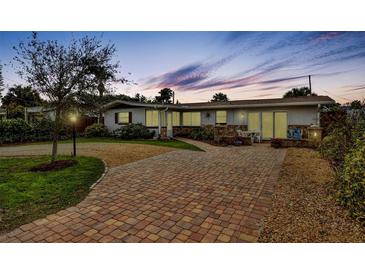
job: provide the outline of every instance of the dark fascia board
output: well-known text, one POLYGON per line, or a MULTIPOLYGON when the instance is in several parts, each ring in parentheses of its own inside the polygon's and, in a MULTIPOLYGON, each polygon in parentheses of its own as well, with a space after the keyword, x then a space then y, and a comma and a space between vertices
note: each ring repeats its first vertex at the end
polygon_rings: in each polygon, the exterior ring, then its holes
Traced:
POLYGON ((107 104, 102 107, 103 111, 116 107, 120 105, 124 105, 138 107, 150 108, 163 109, 167 108, 173 110, 193 110, 216 109, 227 109, 250 108, 269 107, 304 106, 315 106, 320 105, 333 104, 335 101, 321 101, 299 102, 288 102, 251 104, 214 105, 208 106, 210 105, 200 106, 191 106, 167 104, 152 104, 136 102, 118 100, 107 104))

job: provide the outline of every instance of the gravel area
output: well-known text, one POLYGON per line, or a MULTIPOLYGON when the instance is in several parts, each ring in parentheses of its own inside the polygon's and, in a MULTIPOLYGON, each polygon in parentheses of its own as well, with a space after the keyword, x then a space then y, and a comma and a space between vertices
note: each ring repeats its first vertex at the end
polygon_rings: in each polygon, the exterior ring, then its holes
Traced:
POLYGON ((260 235, 259 242, 365 242, 365 228, 349 216, 348 212, 337 204, 333 195, 334 191, 333 180, 334 182, 334 174, 327 161, 321 158, 318 152, 308 149, 290 148, 287 152, 274 193, 272 207, 265 221, 265 225, 260 235))
MULTIPOLYGON (((174 150, 173 148, 157 146, 137 144, 99 143, 82 143, 77 145, 77 154, 84 156, 92 156, 100 158, 106 161, 107 165, 111 167, 121 165, 168 152, 174 150)), ((0 147, 0 157, 7 156, 18 156, 41 155, 47 155, 51 153, 51 144, 44 144, 40 145, 9 146, 0 147)), ((72 144, 58 144, 58 154, 71 155, 72 151, 72 144)))

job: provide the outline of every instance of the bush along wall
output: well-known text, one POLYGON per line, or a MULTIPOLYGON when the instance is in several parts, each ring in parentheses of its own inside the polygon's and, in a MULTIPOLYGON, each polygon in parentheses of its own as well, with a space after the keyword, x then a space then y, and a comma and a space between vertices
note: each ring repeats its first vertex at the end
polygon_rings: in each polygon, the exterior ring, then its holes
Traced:
POLYGON ((95 123, 91 125, 87 127, 86 126, 85 133, 85 137, 104 137, 108 136, 108 131, 105 125, 96 123, 95 123))
POLYGON ((365 224, 365 134, 362 138, 358 139, 354 147, 345 157, 342 171, 339 175, 339 200, 341 204, 348 208, 353 216, 358 219, 365 224))
POLYGON ((147 128, 141 124, 130 124, 122 127, 114 131, 113 130, 112 136, 116 138, 123 139, 150 139, 154 137, 155 133, 154 131, 151 131, 147 128))
POLYGON ((0 121, 0 143, 17 143, 21 142, 30 141, 32 140, 32 128, 27 122, 22 119, 6 119, 8 120, 4 120, 0 121))

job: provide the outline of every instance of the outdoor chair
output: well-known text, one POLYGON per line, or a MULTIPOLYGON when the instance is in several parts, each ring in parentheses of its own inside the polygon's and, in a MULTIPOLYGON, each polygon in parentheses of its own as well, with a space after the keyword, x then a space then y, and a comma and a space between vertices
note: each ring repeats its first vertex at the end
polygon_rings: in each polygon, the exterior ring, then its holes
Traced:
POLYGON ((302 139, 302 133, 300 128, 290 128, 288 131, 288 137, 289 139, 300 140, 302 139))
POLYGON ((253 143, 255 139, 254 135, 250 132, 249 131, 245 131, 238 129, 236 131, 238 137, 247 138, 251 138, 251 142, 253 143))

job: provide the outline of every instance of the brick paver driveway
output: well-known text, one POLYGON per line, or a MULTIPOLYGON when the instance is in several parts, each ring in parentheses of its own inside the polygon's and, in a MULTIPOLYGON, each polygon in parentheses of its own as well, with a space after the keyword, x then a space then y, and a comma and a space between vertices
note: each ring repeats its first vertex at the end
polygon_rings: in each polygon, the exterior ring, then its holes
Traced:
POLYGON ((251 147, 216 147, 200 144, 207 152, 198 152, 183 150, 177 150, 139 161, 111 168, 106 176, 90 193, 85 200, 75 206, 22 226, 0 237, 1 242, 253 242, 257 240, 261 224, 270 204, 270 200, 280 167, 285 155, 285 150, 272 148, 265 144, 255 145, 251 147))

